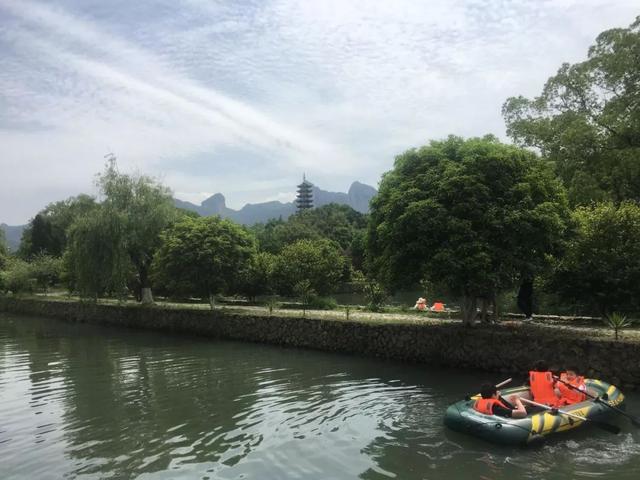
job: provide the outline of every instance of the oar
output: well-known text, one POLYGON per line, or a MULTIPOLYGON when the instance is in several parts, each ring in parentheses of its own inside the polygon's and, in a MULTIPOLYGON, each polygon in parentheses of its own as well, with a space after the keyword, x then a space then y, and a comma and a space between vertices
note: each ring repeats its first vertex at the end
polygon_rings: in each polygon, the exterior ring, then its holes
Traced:
MULTIPOLYGON (((511 382, 513 378, 509 378, 495 385, 496 389, 497 389, 511 382)), ((466 395, 465 400, 467 400, 467 401, 471 399, 471 397, 466 395)), ((504 399, 501 398, 501 399, 504 403, 504 399)), ((508 401, 507 404, 508 405, 509 405, 508 401)))
POLYGON ((530 400, 521 397, 521 400, 526 403, 543 408, 569 417, 578 420, 591 423, 595 426, 613 434, 617 434, 620 433, 620 428, 614 425, 591 419, 578 415, 546 405, 530 400))
POLYGON ((580 392, 584 394, 588 397, 606 406, 620 414, 625 416, 629 418, 633 425, 640 428, 640 420, 632 415, 616 407, 611 405, 604 399, 598 396, 593 395, 585 391, 581 390, 577 387, 569 383, 562 380, 558 377, 554 376, 555 379, 568 387, 580 392))

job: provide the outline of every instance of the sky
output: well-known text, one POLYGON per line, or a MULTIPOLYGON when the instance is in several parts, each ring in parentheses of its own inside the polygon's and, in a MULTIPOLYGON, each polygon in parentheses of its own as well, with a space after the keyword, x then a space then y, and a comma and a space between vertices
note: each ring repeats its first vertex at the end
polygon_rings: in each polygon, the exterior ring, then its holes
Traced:
POLYGON ((609 28, 628 26, 640 12, 638 0, 282 0, 266 1, 143 0, 0 0, 0 223, 24 224, 48 203, 85 192, 95 194, 95 175, 104 168, 106 154, 117 155, 120 172, 152 175, 171 188, 177 198, 197 203, 220 191, 231 208, 269 200, 291 201, 303 175, 324 190, 345 191, 354 180, 375 186, 400 152, 452 134, 468 137, 492 133, 507 141, 500 107, 510 95, 536 96, 562 63, 582 61, 598 33, 609 28))

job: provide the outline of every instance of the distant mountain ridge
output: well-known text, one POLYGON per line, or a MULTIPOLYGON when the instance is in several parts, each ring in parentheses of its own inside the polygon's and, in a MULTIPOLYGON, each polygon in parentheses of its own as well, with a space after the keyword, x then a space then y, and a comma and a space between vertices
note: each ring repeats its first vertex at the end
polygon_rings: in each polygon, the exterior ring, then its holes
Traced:
MULTIPOLYGON (((220 193, 216 193, 197 205, 190 202, 174 199, 174 203, 177 207, 196 212, 202 216, 219 215, 224 218, 228 218, 240 224, 251 225, 257 223, 262 223, 274 218, 281 218, 286 219, 296 211, 295 203, 291 202, 286 203, 274 201, 252 204, 247 204, 239 210, 234 210, 227 207, 225 197, 220 193)), ((377 190, 373 187, 356 181, 352 183, 347 193, 325 191, 314 185, 313 190, 313 202, 316 207, 333 203, 344 204, 362 213, 368 213, 370 200, 376 195, 377 190)))
POLYGON ((15 251, 18 249, 21 239, 23 230, 27 225, 10 226, 4 223, 0 224, 0 229, 4 230, 6 241, 10 251, 15 251))
MULTIPOLYGON (((257 223, 263 223, 271 219, 281 218, 286 219, 296 211, 294 202, 285 203, 274 201, 252 204, 247 204, 238 211, 227 207, 225 197, 220 193, 216 193, 202 202, 199 206, 189 202, 174 199, 174 203, 177 207, 196 212, 202 216, 219 215, 224 218, 228 218, 240 224, 251 225, 257 223)), ((332 203, 345 204, 362 213, 367 213, 369 209, 369 202, 377 193, 376 189, 368 185, 356 181, 352 183, 347 193, 341 192, 331 192, 323 190, 313 185, 313 200, 316 207, 332 203)), ((5 233, 8 246, 11 251, 16 251, 20 244, 22 234, 27 225, 12 226, 2 223, 0 227, 5 233)))

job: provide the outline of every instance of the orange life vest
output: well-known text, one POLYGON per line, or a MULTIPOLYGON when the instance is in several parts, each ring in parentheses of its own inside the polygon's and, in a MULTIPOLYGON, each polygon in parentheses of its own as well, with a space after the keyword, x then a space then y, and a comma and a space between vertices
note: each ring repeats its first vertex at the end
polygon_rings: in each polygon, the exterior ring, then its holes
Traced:
POLYGON ((432 307, 432 310, 438 312, 443 312, 444 310, 444 304, 441 302, 435 302, 432 307))
POLYGON ((505 404, 498 399, 494 398, 485 399, 481 398, 476 401, 474 405, 474 409, 479 412, 488 415, 494 415, 492 410, 494 405, 497 404, 504 408, 508 408, 505 404))
POLYGON ((545 372, 529 371, 530 379, 530 388, 534 401, 552 406, 557 405, 559 399, 555 393, 554 388, 554 382, 552 373, 548 371, 545 372))
MULTIPOLYGON (((585 401, 587 397, 584 393, 577 391, 561 382, 558 382, 558 387, 560 391, 562 403, 568 405, 585 401)), ((572 381, 568 381, 565 373, 562 373, 560 379, 581 390, 586 391, 586 386, 584 382, 584 377, 578 376, 572 381)))

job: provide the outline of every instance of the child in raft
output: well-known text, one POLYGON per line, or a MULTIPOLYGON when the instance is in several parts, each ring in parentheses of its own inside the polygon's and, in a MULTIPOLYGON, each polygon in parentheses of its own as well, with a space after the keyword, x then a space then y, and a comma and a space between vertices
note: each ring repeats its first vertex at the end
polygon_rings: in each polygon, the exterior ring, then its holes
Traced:
POLYGON ((550 370, 547 363, 543 360, 539 360, 534 364, 534 369, 529 372, 529 384, 532 397, 535 402, 541 403, 553 407, 561 406, 560 399, 560 395, 558 391, 556 391, 556 383, 553 374, 550 370))
POLYGON ((577 375, 577 367, 571 366, 566 368, 564 373, 562 372, 556 384, 561 396, 559 401, 560 405, 569 405, 581 402, 587 400, 587 389, 584 381, 584 377, 577 375))
POLYGON ((513 395, 509 398, 510 406, 504 403, 497 388, 492 383, 484 383, 481 387, 481 398, 476 401, 474 405, 474 409, 479 412, 488 415, 495 415, 510 418, 523 418, 527 416, 527 412, 518 395, 513 395))

